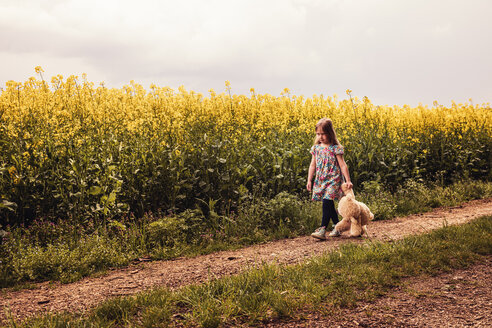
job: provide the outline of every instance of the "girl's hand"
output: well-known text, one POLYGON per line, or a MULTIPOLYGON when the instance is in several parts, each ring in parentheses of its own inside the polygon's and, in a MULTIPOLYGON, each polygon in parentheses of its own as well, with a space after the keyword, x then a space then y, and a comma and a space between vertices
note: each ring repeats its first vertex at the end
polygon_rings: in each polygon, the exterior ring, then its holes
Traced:
POLYGON ((312 189, 312 181, 308 181, 306 188, 310 193, 312 189))
POLYGON ((348 188, 351 189, 353 188, 353 184, 350 182, 346 182, 348 188))

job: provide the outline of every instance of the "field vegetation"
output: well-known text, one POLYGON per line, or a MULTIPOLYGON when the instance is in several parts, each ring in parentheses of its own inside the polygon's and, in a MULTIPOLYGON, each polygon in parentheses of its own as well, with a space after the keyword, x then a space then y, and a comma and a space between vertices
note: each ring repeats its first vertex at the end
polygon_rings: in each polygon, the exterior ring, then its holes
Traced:
POLYGON ((224 92, 205 95, 180 88, 176 90, 152 85, 148 91, 134 82, 120 89, 97 86, 86 78, 54 76, 50 82, 44 80, 42 69, 37 67, 38 76, 23 83, 9 81, 0 95, 0 288, 18 283, 49 279, 67 282, 106 268, 126 265, 134 258, 144 256, 159 259, 211 251, 308 233, 319 223, 319 206, 309 202, 305 187, 315 124, 320 117, 331 117, 342 145, 356 191, 380 219, 475 198, 486 197, 491 194, 492 111, 490 105, 456 104, 446 107, 434 102, 434 106, 376 106, 367 98, 353 98, 349 89, 346 99, 316 95, 309 97, 291 95, 287 88, 279 97, 266 94, 234 95, 227 81, 224 92))
MULTIPOLYGON (((121 219, 105 225, 93 220, 85 224, 76 224, 62 220, 56 223, 48 220, 35 220, 27 227, 8 228, 1 244, 0 262, 0 287, 29 288, 33 282, 48 280, 68 283, 107 269, 129 265, 136 259, 143 258, 151 260, 170 259, 182 256, 193 256, 221 250, 229 250, 257 243, 309 234, 319 225, 321 213, 319 204, 309 201, 303 201, 292 195, 283 192, 272 199, 257 198, 240 206, 234 218, 210 212, 208 218, 199 210, 188 210, 173 216, 156 217, 149 214, 139 219, 121 219)), ((381 186, 371 182, 357 197, 366 202, 376 214, 378 219, 387 219, 412 213, 419 213, 438 206, 452 206, 474 198, 492 197, 492 183, 475 182, 457 183, 444 188, 435 186, 430 188, 416 182, 409 182, 394 193, 382 190, 381 186)))
POLYGON ((230 214, 236 210, 240 200, 256 195, 271 198, 282 192, 299 194, 304 190, 315 124, 320 117, 330 117, 334 122, 338 136, 346 151, 345 155, 356 189, 368 181, 377 181, 393 192, 409 178, 424 181, 440 181, 443 185, 462 178, 491 180, 492 111, 489 105, 456 104, 446 107, 435 103, 434 107, 374 106, 368 98, 346 100, 318 95, 308 98, 290 95, 287 88, 280 97, 257 93, 252 88, 250 96, 231 94, 230 84, 226 83, 226 92, 218 94, 211 90, 208 96, 183 89, 175 90, 152 85, 149 92, 135 82, 120 89, 108 89, 104 85, 96 86, 85 78, 54 76, 49 83, 43 80, 42 69, 38 67, 39 79, 32 78, 23 83, 9 81, 0 96, 0 173, 1 225, 28 223, 36 218, 47 217, 82 222, 91 218, 114 219, 129 213, 141 218, 146 213, 176 213, 213 203, 217 212, 230 214))

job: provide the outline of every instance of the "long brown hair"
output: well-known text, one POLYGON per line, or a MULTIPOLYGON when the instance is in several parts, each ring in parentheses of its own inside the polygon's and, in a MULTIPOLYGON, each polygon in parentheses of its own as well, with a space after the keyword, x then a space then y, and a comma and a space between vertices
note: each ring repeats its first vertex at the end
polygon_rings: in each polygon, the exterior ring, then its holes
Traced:
MULTIPOLYGON (((318 122, 315 127, 315 131, 317 131, 319 127, 328 137, 328 140, 330 144, 336 145, 340 145, 340 144, 336 136, 332 121, 330 119, 326 118, 321 118, 318 122)), ((318 143, 319 145, 319 141, 316 136, 315 140, 315 144, 318 143)))

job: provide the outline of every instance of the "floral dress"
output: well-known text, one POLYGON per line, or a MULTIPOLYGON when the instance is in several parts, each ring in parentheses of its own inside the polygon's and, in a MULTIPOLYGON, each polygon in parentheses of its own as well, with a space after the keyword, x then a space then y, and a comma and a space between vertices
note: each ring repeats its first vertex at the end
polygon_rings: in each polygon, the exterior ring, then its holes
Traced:
POLYGON ((316 173, 313 188, 312 200, 319 201, 323 199, 335 200, 339 199, 344 195, 341 189, 342 179, 341 170, 337 162, 336 155, 343 154, 344 152, 342 145, 336 145, 324 146, 317 144, 311 148, 310 153, 315 156, 316 164, 316 173))

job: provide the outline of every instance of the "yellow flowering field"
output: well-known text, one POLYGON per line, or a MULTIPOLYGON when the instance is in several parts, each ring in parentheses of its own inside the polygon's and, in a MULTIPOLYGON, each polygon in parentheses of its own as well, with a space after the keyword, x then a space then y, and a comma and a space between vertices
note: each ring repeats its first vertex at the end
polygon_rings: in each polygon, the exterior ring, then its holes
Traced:
POLYGON ((368 181, 377 180, 392 189, 410 178, 448 183, 464 177, 487 180, 491 179, 492 112, 490 105, 454 104, 449 108, 435 103, 431 106, 376 106, 367 98, 353 98, 349 89, 343 98, 315 95, 308 97, 292 95, 287 88, 280 96, 257 94, 253 88, 248 95, 234 95, 227 81, 223 92, 210 91, 206 95, 181 88, 177 90, 151 85, 148 90, 134 82, 120 89, 110 88, 88 81, 86 76, 53 77, 47 82, 38 66, 38 77, 22 82, 9 81, 0 94, 0 224, 22 222, 40 216, 53 216, 71 218, 119 216, 129 212, 139 216, 148 211, 173 212, 195 207, 198 201, 216 200, 221 210, 232 209, 240 198, 253 193, 271 197, 282 191, 303 195, 316 121, 323 117, 332 118, 340 141, 345 148, 345 155, 356 189, 368 181))

